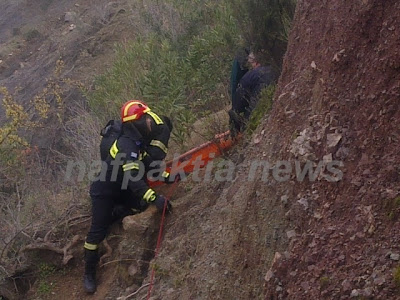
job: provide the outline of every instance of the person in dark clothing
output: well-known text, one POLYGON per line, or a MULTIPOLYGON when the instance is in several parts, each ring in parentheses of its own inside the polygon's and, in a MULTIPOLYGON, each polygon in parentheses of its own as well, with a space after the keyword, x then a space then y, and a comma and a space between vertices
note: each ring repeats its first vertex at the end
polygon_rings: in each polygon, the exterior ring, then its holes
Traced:
POLYGON ((252 68, 252 69, 245 74, 241 79, 236 90, 235 96, 232 100, 232 108, 229 112, 230 120, 231 133, 234 137, 239 132, 243 131, 248 120, 252 112, 256 106, 259 98, 259 94, 263 88, 267 87, 275 81, 276 76, 271 66, 262 66, 256 58, 253 53, 250 53, 248 57, 248 61, 252 68))
POLYGON ((238 51, 232 64, 230 83, 230 92, 232 101, 232 103, 234 98, 235 100, 236 95, 236 91, 238 86, 241 79, 248 71, 247 59, 249 54, 249 49, 245 48, 245 49, 238 51))
POLYGON ((159 169, 158 175, 166 182, 170 182, 170 175, 166 172, 161 173, 161 163, 167 153, 172 124, 167 117, 160 117, 150 110, 148 106, 141 101, 133 100, 126 103, 121 109, 121 121, 111 120, 101 132, 102 138, 100 146, 100 153, 103 164, 102 170, 97 179, 91 184, 90 191, 92 202, 92 222, 84 245, 85 253, 85 265, 84 286, 87 293, 94 293, 96 289, 96 269, 99 259, 98 246, 104 239, 111 224, 116 220, 138 211, 143 211, 150 205, 154 205, 162 212, 166 200, 169 211, 172 206, 166 198, 148 187, 146 180, 146 175, 150 170, 159 169))

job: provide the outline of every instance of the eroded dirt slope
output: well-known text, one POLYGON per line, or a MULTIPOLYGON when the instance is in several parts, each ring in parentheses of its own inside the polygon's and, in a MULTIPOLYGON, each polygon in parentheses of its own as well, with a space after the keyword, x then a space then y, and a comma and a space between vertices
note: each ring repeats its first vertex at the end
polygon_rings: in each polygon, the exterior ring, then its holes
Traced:
MULTIPOLYGON (((174 200, 174 213, 168 217, 161 254, 153 263, 157 273, 152 299, 347 299, 351 298, 398 299, 399 292, 393 279, 393 270, 398 266, 400 257, 399 230, 400 196, 399 153, 400 126, 399 95, 400 91, 399 22, 400 4, 395 1, 360 0, 354 1, 304 1, 299 1, 288 50, 273 109, 252 138, 247 140, 228 157, 234 163, 236 171, 233 182, 189 182, 180 187, 179 195, 186 194, 174 200), (313 183, 307 178, 301 183, 296 175, 296 161, 302 168, 308 161, 329 163, 332 159, 344 163, 338 168, 343 174, 341 180, 329 182, 322 172, 313 183), (272 166, 279 161, 288 161, 292 169, 288 180, 279 183, 270 173, 267 181, 260 170, 249 180, 248 171, 255 160, 267 162, 272 166)), ((118 274, 107 292, 102 287, 101 296, 108 300, 130 293, 140 286, 131 279, 124 283, 118 274), (132 289, 125 290, 131 284, 132 289)), ((144 289, 135 298, 145 299, 148 290, 144 289)), ((128 266, 121 266, 119 273, 127 272, 128 266)), ((143 284, 150 282, 148 274, 143 284)), ((122 243, 119 250, 125 254, 122 243)), ((113 258, 120 259, 117 251, 113 258)), ((146 277, 146 269, 140 274, 146 277)), ((107 271, 102 270, 103 279, 107 271)), ((147 247, 155 249, 151 243, 147 247)))
MULTIPOLYGON (((80 106, 85 107, 86 101, 81 90, 78 86, 83 85, 88 90, 92 89, 95 76, 103 73, 113 62, 114 58, 115 44, 134 39, 139 26, 145 26, 138 21, 137 12, 134 8, 135 1, 110 1, 106 0, 92 1, 39 0, 35 1, 21 0, 15 1, 3 0, 0 12, 0 86, 5 86, 18 102, 28 108, 32 106, 32 101, 36 95, 45 94, 50 81, 60 84, 62 91, 62 102, 66 120, 72 115, 76 114, 76 108, 80 106)), ((56 116, 50 114, 46 126, 46 135, 38 133, 31 139, 45 154, 49 148, 58 149, 61 153, 64 147, 63 140, 65 133, 54 125, 56 116)), ((56 106, 55 100, 48 97, 51 107, 56 106)), ((0 107, 0 122, 5 117, 0 107)))
POLYGON ((156 262, 161 271, 154 291, 155 299, 343 299, 360 297, 366 299, 398 299, 399 295, 393 276, 400 254, 399 238, 400 122, 399 99, 400 86, 399 27, 400 4, 395 1, 299 1, 295 22, 274 106, 269 118, 264 122, 249 145, 235 162, 239 168, 234 183, 207 184, 197 187, 178 209, 179 218, 169 224, 161 257, 156 262), (292 167, 290 180, 280 183, 270 177, 270 181, 264 183, 260 174, 251 182, 244 179, 251 163, 254 159, 263 159, 273 164, 281 160, 288 161, 292 167), (303 167, 309 161, 315 162, 314 168, 322 160, 325 167, 333 160, 339 161, 337 177, 325 169, 314 182, 307 179, 300 183, 295 171, 296 161, 303 167))
POLYGON ((280 149, 276 156, 286 159, 313 157, 319 160, 324 158, 342 161, 343 179, 335 183, 320 181, 313 183, 296 184, 288 190, 289 202, 287 215, 297 235, 292 238, 288 251, 277 260, 267 276, 268 282, 266 288, 269 299, 344 299, 360 297, 378 299, 398 299, 399 295, 393 279, 393 271, 398 266, 399 252, 399 175, 400 117, 399 104, 400 82, 399 29, 400 4, 395 1, 343 1, 300 1, 280 83, 275 106, 270 119, 264 126, 280 132, 280 149), (295 209, 300 203, 303 209, 295 209))
POLYGON ((99 74, 111 64, 113 59, 114 43, 123 41, 134 37, 135 25, 132 21, 133 15, 132 8, 127 1, 112 2, 104 0, 98 1, 85 1, 43 0, 31 1, 21 0, 15 1, 3 0, 0 16, 0 85, 5 86, 12 92, 18 87, 18 95, 20 101, 28 101, 46 85, 46 80, 52 76, 56 67, 56 61, 60 59, 66 64, 60 78, 66 77, 76 80, 82 80, 89 85, 95 75, 99 74))

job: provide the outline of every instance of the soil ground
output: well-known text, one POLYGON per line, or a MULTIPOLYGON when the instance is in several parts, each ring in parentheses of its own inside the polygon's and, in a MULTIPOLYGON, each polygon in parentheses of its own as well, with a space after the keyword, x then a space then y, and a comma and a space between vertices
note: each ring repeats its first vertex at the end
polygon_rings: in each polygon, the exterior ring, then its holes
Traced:
POLYGON ((286 215, 290 221, 290 226, 295 230, 286 253, 276 260, 267 277, 266 291, 270 299, 346 299, 359 297, 363 299, 399 299, 399 291, 393 276, 398 267, 399 239, 398 199, 400 192, 399 145, 400 114, 398 96, 400 91, 399 80, 399 17, 400 7, 397 1, 367 1, 303 2, 299 3, 274 109, 264 127, 268 131, 279 132, 279 150, 274 153, 275 157, 289 160, 311 158, 318 160, 331 159, 342 162, 343 179, 337 182, 321 181, 298 183, 291 189, 282 190, 282 195, 288 195, 288 206, 286 215), (341 140, 332 142, 335 137, 341 140))

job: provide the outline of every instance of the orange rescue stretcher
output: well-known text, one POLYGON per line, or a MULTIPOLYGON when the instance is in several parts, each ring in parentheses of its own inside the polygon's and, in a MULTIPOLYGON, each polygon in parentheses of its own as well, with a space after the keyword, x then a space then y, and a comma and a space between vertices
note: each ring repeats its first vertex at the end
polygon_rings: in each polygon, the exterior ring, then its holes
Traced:
MULTIPOLYGON (((214 139, 203 144, 193 149, 166 163, 166 171, 173 175, 183 171, 186 174, 192 173, 194 171, 195 167, 199 165, 198 162, 201 161, 201 168, 205 167, 209 161, 210 161, 224 153, 234 145, 240 137, 240 134, 233 139, 230 134, 230 131, 215 135, 214 139)), ((148 181, 149 186, 152 188, 162 185, 165 182, 159 181, 148 181)))

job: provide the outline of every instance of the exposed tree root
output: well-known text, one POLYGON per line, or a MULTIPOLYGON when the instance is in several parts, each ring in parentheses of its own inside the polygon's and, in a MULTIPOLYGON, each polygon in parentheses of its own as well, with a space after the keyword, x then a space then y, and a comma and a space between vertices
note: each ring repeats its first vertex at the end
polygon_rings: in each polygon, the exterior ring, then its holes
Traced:
MULTIPOLYGON (((30 244, 26 246, 22 249, 22 251, 43 250, 48 250, 63 255, 63 259, 62 261, 63 265, 66 265, 73 258, 72 254, 68 252, 68 251, 83 239, 80 235, 75 235, 71 241, 71 242, 66 245, 62 248, 46 240, 43 243, 39 244, 30 244)), ((45 235, 48 236, 49 233, 45 235)))
POLYGON ((108 239, 104 239, 103 244, 104 245, 106 249, 106 253, 105 254, 101 256, 100 261, 100 265, 104 265, 104 260, 110 257, 111 257, 113 251, 107 240, 108 239))

